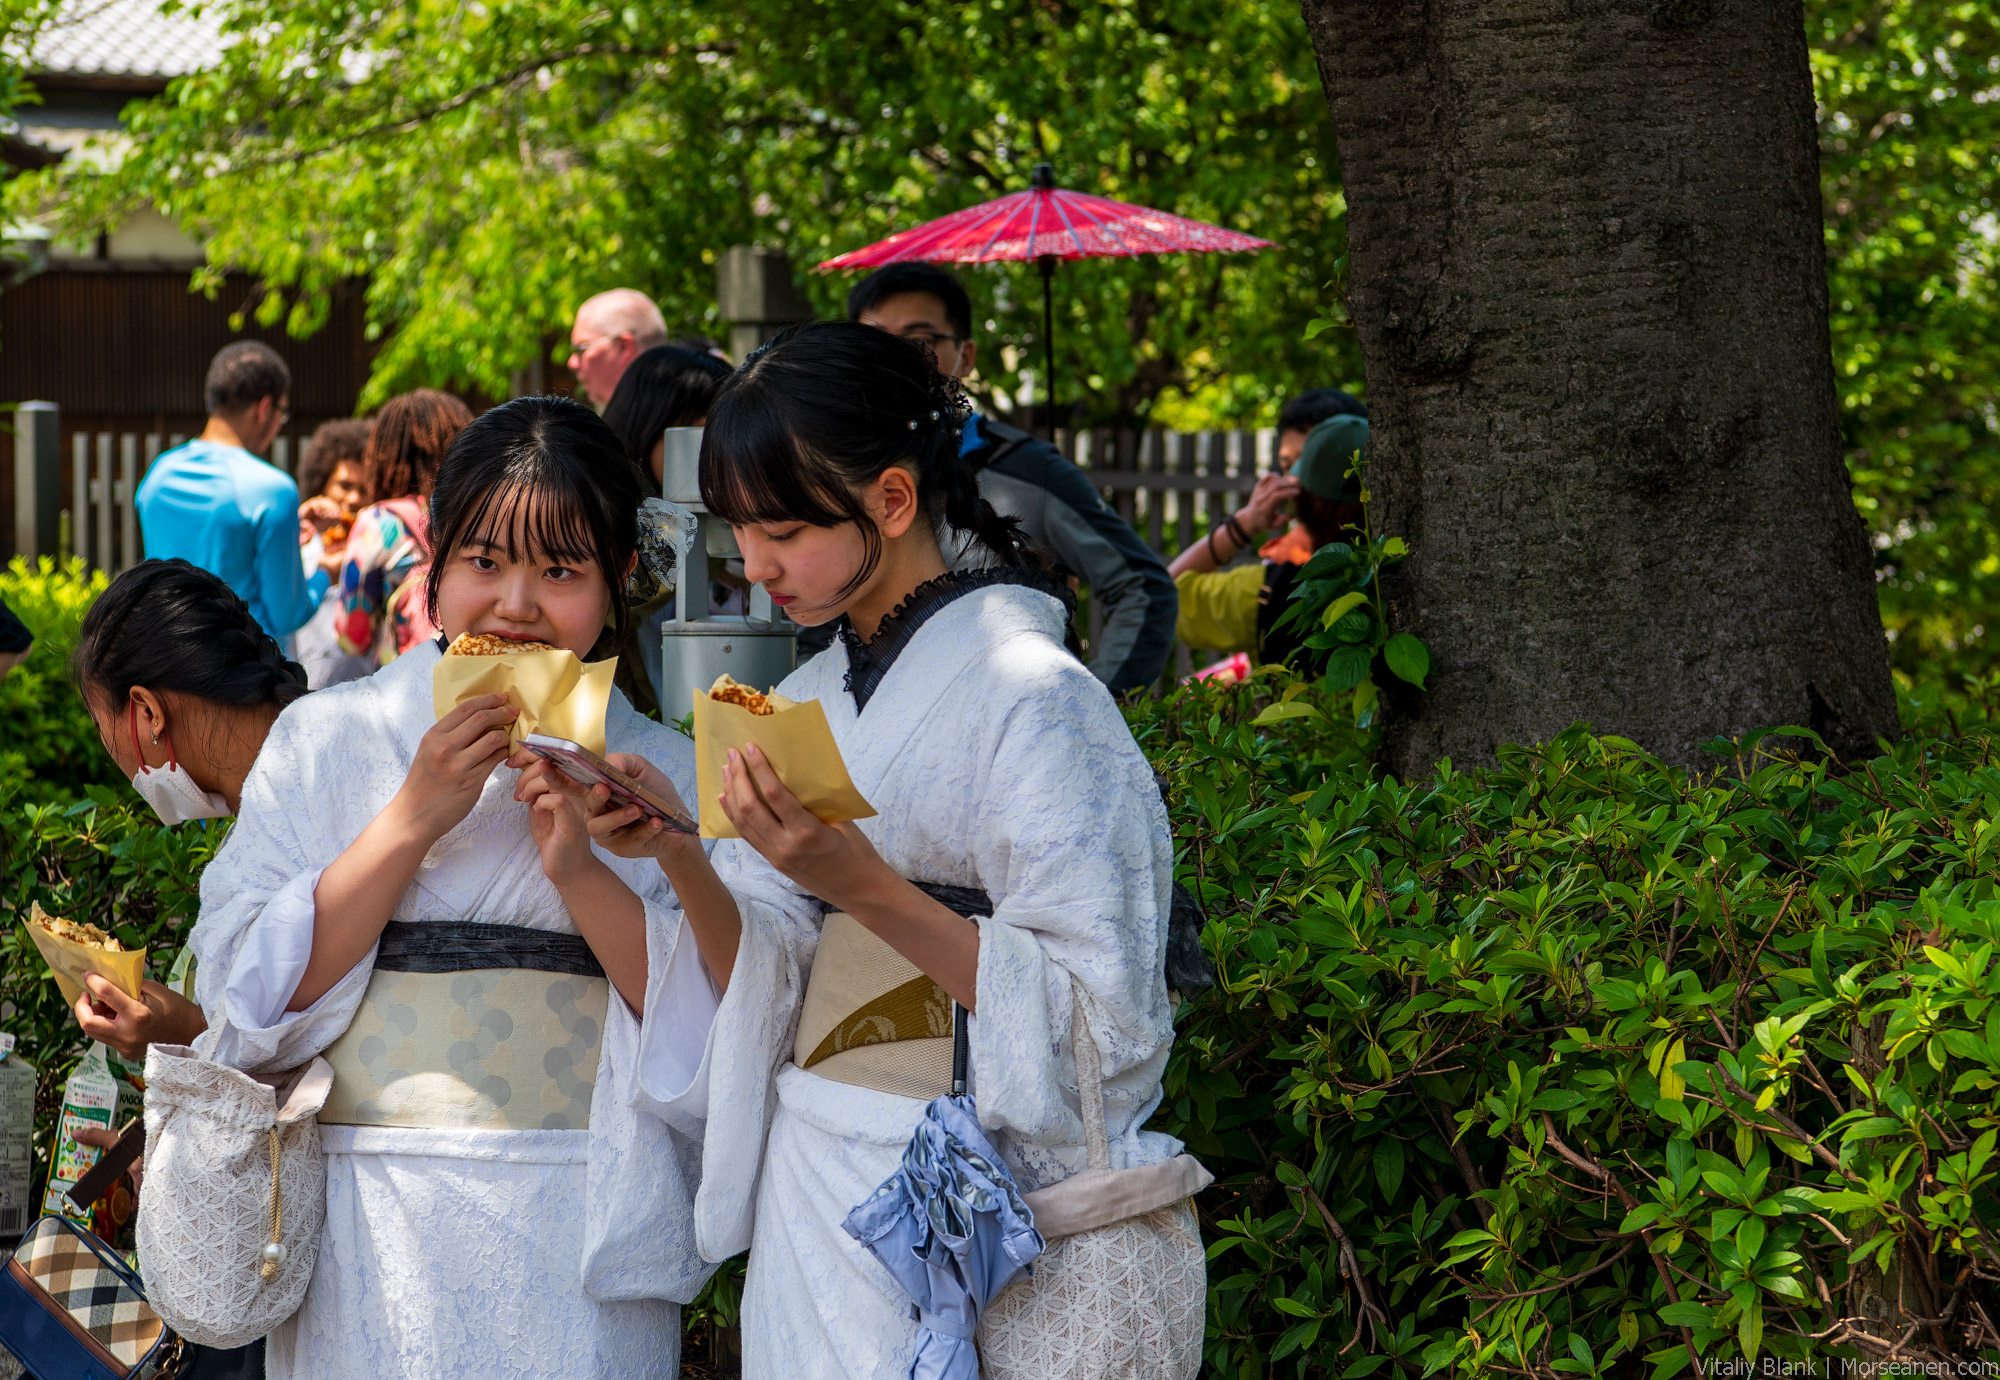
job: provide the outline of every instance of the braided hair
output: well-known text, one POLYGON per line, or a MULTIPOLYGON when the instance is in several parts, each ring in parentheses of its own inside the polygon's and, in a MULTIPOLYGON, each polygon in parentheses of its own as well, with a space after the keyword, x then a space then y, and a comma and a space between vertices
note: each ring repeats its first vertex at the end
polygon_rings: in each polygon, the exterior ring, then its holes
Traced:
POLYGON ((143 561, 115 579, 87 612, 71 664, 73 678, 87 699, 94 695, 121 706, 135 685, 233 708, 287 705, 307 691, 307 677, 252 616, 246 603, 218 577, 181 559, 143 561))
POLYGON ((942 546, 954 532, 982 546, 1001 566, 1043 566, 1014 519, 1001 516, 980 494, 974 469, 959 455, 966 403, 955 381, 941 374, 928 347, 861 323, 833 321, 789 327, 749 358, 718 392, 704 432, 700 464, 702 497, 708 509, 730 524, 797 522, 823 527, 855 523, 864 541, 864 560, 842 595, 860 587, 874 573, 882 554, 882 536, 861 502, 860 491, 892 466, 902 466, 916 477, 918 504, 942 546))

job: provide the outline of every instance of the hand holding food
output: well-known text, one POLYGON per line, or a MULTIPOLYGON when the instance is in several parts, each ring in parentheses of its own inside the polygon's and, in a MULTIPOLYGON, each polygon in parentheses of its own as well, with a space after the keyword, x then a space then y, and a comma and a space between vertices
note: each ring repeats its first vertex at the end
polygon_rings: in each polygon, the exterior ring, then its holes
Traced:
POLYGON ((92 974, 84 978, 85 993, 74 1005, 74 1015, 83 1033, 136 1063, 144 1060, 148 1046, 154 1043, 188 1044, 208 1027, 200 1008, 171 989, 153 980, 143 980, 139 997, 133 998, 100 975, 92 974))
POLYGON ((495 693, 473 697, 443 716, 421 739, 404 783, 391 805, 415 836, 435 842, 464 819, 476 805, 488 776, 507 758, 509 743, 507 728, 518 712, 506 704, 504 695, 495 693))
POLYGON ((763 752, 753 744, 728 752, 719 804, 741 837, 783 873, 810 894, 835 905, 883 881, 887 868, 865 835, 852 822, 825 824, 786 787, 763 752))
POLYGON ((33 903, 25 930, 50 969, 66 1003, 73 1006, 85 995, 85 982, 93 973, 135 1000, 141 991, 145 957, 143 950, 131 951, 114 936, 98 926, 48 914, 38 903, 33 903))

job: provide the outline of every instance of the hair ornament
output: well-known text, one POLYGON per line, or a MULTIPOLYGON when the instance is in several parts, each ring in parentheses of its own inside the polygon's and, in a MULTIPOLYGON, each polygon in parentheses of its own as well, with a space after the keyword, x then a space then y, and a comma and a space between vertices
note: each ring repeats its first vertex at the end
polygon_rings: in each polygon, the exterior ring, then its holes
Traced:
POLYGON ((907 423, 908 429, 912 431, 917 430, 917 423, 915 419, 910 419, 907 423))

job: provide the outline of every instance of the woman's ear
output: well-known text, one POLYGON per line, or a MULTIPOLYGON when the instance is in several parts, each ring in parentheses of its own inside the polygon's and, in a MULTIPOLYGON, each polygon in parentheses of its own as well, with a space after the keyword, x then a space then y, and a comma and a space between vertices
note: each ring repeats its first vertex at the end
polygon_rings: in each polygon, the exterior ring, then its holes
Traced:
POLYGON ((129 708, 124 711, 137 728, 141 765, 157 765, 150 760, 157 756, 164 765, 167 753, 166 742, 170 737, 169 717, 166 703, 157 693, 145 687, 133 686, 128 693, 129 708))
POLYGON ((900 466, 890 466, 871 485, 866 504, 886 540, 896 540, 906 534, 917 521, 919 514, 917 479, 910 471, 900 466))

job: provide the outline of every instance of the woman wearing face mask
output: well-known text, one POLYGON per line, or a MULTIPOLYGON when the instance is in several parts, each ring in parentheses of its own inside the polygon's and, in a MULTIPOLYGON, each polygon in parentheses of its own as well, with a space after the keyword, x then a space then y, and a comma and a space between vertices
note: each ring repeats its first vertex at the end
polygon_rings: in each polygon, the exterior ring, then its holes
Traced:
MULTIPOLYGON (((247 774, 281 709, 305 691, 305 677, 257 623, 242 600, 215 576, 179 559, 144 561, 114 580, 85 617, 72 663, 75 679, 107 751, 166 825, 234 815, 247 774)), ((148 979, 136 1000, 94 975, 74 1011, 84 1033, 136 1061, 151 1042, 186 1043, 206 1028, 200 1009, 181 992, 148 979)))

